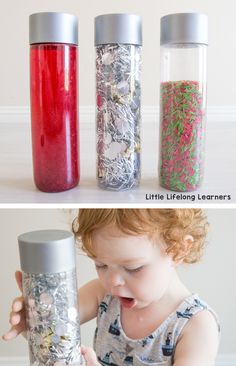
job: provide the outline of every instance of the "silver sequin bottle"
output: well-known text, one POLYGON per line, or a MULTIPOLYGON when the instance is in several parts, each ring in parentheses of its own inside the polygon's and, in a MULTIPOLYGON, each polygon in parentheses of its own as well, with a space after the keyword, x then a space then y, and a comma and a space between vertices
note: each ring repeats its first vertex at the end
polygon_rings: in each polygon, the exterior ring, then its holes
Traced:
POLYGON ((111 190, 125 190, 137 187, 140 180, 140 129, 141 113, 140 109, 141 87, 140 83, 141 71, 141 58, 142 30, 141 19, 139 16, 131 14, 106 14, 95 18, 96 73, 96 98, 97 102, 96 115, 97 137, 97 177, 99 187, 111 190))
POLYGON ((18 239, 19 245, 21 266, 23 273, 23 292, 25 300, 27 329, 27 336, 29 344, 30 362, 31 366, 62 366, 71 365, 78 366, 81 364, 80 343, 80 333, 77 298, 77 291, 75 261, 75 245, 73 235, 69 232, 61 230, 43 230, 30 232, 20 235, 18 239))

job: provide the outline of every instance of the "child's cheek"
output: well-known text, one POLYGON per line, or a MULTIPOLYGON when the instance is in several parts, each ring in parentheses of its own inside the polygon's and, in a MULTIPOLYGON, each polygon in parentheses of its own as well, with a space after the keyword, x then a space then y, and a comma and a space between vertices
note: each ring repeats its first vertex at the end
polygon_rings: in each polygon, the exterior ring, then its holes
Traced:
POLYGON ((133 282, 135 290, 137 297, 139 297, 145 299, 151 299, 158 288, 159 286, 159 282, 157 278, 153 277, 153 272, 147 270, 143 273, 139 273, 138 277, 137 275, 136 277, 134 282, 133 282))

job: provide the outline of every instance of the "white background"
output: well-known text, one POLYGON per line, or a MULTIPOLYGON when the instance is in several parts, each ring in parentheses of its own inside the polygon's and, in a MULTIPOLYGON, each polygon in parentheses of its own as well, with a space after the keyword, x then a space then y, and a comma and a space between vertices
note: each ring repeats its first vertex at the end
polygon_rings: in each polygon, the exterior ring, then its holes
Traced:
POLYGON ((206 150, 205 179, 200 193, 221 195, 226 194, 231 195, 231 201, 207 201, 198 203, 236 203, 236 144, 236 95, 235 91, 236 75, 235 67, 236 63, 235 27, 236 2, 232 0, 219 1, 209 0, 167 0, 163 1, 149 0, 112 0, 87 1, 77 0, 43 0, 5 1, 1 0, 0 23, 0 42, 1 46, 0 73, 0 203, 9 203, 145 203, 150 204, 145 199, 146 193, 168 193, 159 186, 157 169, 159 145, 158 141, 159 67, 159 39, 160 17, 169 13, 194 11, 206 13, 209 18, 208 104, 208 114, 206 150), (74 189, 60 194, 45 194, 36 190, 32 177, 31 143, 29 109, 29 71, 28 19, 30 14, 38 11, 62 11, 76 14, 79 18, 79 50, 80 54, 79 77, 81 176, 80 185, 74 189), (143 21, 143 61, 142 84, 142 178, 140 188, 135 191, 120 193, 109 192, 98 189, 96 183, 95 121, 94 110, 95 82, 94 51, 94 16, 111 12, 130 12, 140 14, 143 21))

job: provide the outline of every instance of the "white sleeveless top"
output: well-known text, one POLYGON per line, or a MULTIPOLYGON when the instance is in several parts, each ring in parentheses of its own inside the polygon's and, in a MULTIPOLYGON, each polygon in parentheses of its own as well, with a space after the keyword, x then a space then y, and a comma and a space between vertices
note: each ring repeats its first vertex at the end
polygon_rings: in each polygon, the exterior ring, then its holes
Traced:
POLYGON ((189 319, 200 311, 207 310, 211 312, 218 323, 217 317, 214 311, 205 303, 199 299, 198 295, 194 294, 184 300, 173 313, 169 315, 157 329, 148 336, 144 338, 136 340, 127 337, 122 328, 120 317, 120 303, 119 299, 110 295, 106 295, 100 304, 97 319, 97 326, 94 338, 94 347, 99 363, 105 366, 156 366, 161 365, 169 366, 173 365, 173 360, 175 348, 178 338, 189 319))

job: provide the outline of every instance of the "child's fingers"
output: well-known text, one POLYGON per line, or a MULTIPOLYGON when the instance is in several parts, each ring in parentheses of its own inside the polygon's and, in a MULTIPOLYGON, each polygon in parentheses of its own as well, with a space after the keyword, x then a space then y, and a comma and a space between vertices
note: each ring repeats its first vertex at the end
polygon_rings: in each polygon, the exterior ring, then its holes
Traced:
POLYGON ((22 272, 20 271, 16 271, 15 274, 15 278, 18 286, 21 292, 23 292, 22 279, 22 272))
POLYGON ((9 321, 11 325, 15 325, 19 324, 19 323, 24 321, 25 323, 25 314, 23 310, 20 310, 22 311, 15 313, 17 312, 12 311, 10 314, 10 318, 9 321))
POLYGON ((20 324, 16 325, 12 326, 12 327, 7 333, 2 336, 2 339, 6 341, 13 339, 19 335, 23 330, 24 332, 24 327, 20 324))
POLYGON ((16 325, 20 323, 21 317, 19 313, 11 312, 10 315, 9 323, 12 325, 16 325))
POLYGON ((12 310, 13 312, 17 312, 21 311, 24 307, 24 299, 22 295, 21 297, 19 297, 15 298, 12 304, 12 310))
MULTIPOLYGON (((9 321, 12 326, 10 330, 5 334, 1 337, 5 340, 10 340, 14 338, 21 333, 21 332, 26 330, 25 316, 24 311, 24 300, 23 296, 21 296, 13 300, 12 306, 12 310, 10 314, 10 318, 9 321)), ((15 278, 18 286, 21 292, 22 292, 22 272, 16 270, 15 274, 15 278)))
POLYGON ((92 348, 90 347, 81 346, 81 352, 85 360, 87 366, 96 366, 100 365, 98 362, 96 354, 92 348))

